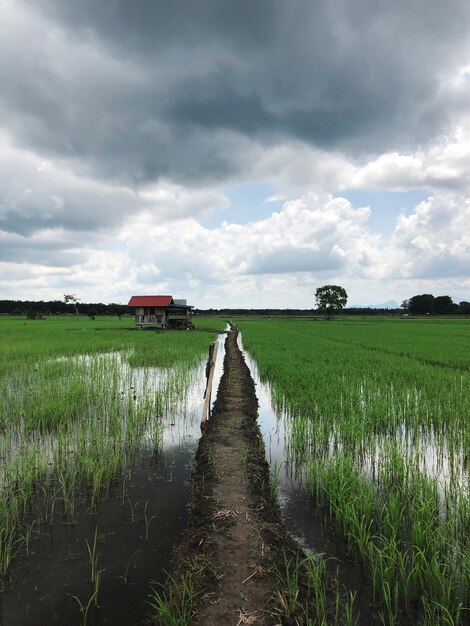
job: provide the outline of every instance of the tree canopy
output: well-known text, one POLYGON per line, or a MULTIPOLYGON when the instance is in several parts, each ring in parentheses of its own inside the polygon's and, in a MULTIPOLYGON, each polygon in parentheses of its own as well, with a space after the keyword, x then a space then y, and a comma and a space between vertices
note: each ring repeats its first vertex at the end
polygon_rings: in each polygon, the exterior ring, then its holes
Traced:
POLYGON ((325 285, 316 289, 315 298, 318 309, 324 312, 325 318, 330 319, 334 313, 339 311, 347 304, 347 293, 345 289, 338 285, 325 285))
POLYGON ((449 314, 461 312, 464 312, 463 308, 453 302, 451 297, 447 295, 439 296, 435 297, 431 294, 422 294, 413 296, 407 300, 404 301, 401 306, 413 315, 440 314, 449 314))
POLYGON ((79 301, 79 298, 74 294, 64 294, 64 300, 65 304, 72 304, 75 310, 75 313, 78 317, 78 313, 79 314, 77 305, 79 301))

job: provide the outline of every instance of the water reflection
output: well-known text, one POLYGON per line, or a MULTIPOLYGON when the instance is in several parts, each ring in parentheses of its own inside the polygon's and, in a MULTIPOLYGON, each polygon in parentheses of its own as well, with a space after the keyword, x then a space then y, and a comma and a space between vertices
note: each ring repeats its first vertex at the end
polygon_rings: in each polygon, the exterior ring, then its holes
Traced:
MULTIPOLYGON (((305 486, 305 468, 309 457, 316 456, 326 460, 341 453, 346 447, 341 440, 341 435, 331 426, 326 434, 326 440, 316 441, 309 428, 309 419, 290 416, 284 407, 275 406, 269 384, 261 382, 256 362, 249 352, 244 350, 241 335, 239 333, 239 344, 256 385, 256 393, 259 403, 259 425, 264 439, 267 457, 273 472, 277 478, 280 503, 285 515, 300 518, 306 503, 305 486), (295 429, 301 430, 302 450, 295 449, 295 429)), ((378 468, 386 463, 394 455, 400 456, 406 466, 412 467, 430 480, 436 479, 442 502, 448 489, 467 491, 469 478, 462 448, 451 447, 446 436, 431 429, 421 429, 417 433, 404 424, 392 437, 378 434, 364 442, 357 442, 357 448, 354 455, 362 472, 376 482, 378 475, 378 468)), ((296 536, 303 536, 304 531, 302 524, 292 521, 291 530, 296 536)))
MULTIPOLYGON (((170 564, 171 550, 185 526, 187 507, 191 493, 191 474, 195 452, 200 435, 200 420, 204 399, 206 357, 186 377, 185 393, 172 395, 171 401, 164 405, 159 419, 159 447, 155 447, 155 434, 152 425, 146 424, 130 457, 131 462, 124 475, 112 483, 108 495, 92 505, 85 490, 75 493, 75 509, 73 523, 65 522, 58 513, 62 502, 58 494, 56 516, 50 525, 32 523, 36 531, 29 547, 29 554, 14 561, 4 592, 0 594, 0 626, 48 626, 52 624, 76 626, 84 622, 79 603, 85 606, 92 595, 90 576, 90 555, 86 544, 92 545, 96 530, 98 566, 102 571, 98 605, 90 607, 87 624, 122 626, 141 624, 149 610, 148 597, 151 582, 156 585, 163 583, 170 564)), ((112 354, 80 357, 84 365, 92 371, 95 366, 120 372, 116 388, 127 395, 131 390, 133 403, 144 403, 151 390, 173 388, 178 372, 173 368, 130 368, 121 354, 112 354)), ((38 446, 42 455, 51 460, 58 445, 57 436, 32 434, 28 443, 20 440, 12 452, 4 447, 2 454, 23 455, 27 446, 38 446)), ((212 403, 215 399, 223 367, 225 335, 221 335, 214 379, 212 403)), ((65 452, 72 457, 76 451, 77 441, 72 429, 65 452)))

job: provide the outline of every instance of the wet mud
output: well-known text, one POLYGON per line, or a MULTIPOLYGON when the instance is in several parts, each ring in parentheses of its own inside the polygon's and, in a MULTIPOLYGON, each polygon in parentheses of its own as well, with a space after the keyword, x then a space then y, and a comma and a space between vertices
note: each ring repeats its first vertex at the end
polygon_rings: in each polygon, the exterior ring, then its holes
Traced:
POLYGON ((225 348, 224 371, 212 414, 199 443, 193 480, 193 497, 183 541, 176 549, 168 595, 178 602, 182 579, 191 577, 197 599, 190 623, 195 625, 238 624, 275 624, 279 621, 273 612, 276 567, 281 567, 286 553, 298 553, 299 547, 286 532, 270 480, 269 466, 266 460, 263 440, 257 422, 258 404, 253 380, 237 343, 237 331, 232 329, 227 338, 225 348))

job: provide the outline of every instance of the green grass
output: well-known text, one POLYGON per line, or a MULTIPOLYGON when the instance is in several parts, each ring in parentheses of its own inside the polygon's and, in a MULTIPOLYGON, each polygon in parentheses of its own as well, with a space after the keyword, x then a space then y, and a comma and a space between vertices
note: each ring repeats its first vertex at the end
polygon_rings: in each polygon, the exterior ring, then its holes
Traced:
POLYGON ((470 441, 470 324, 468 320, 338 319, 333 322, 306 320, 236 320, 242 332, 244 346, 256 360, 261 379, 269 383, 274 406, 278 414, 284 418, 287 435, 285 458, 304 474, 308 492, 315 503, 332 519, 368 575, 377 610, 385 624, 399 623, 401 616, 419 611, 423 623, 462 623, 465 608, 469 605, 470 550, 468 540, 470 525, 468 493, 468 452, 470 441))
POLYGON ((131 349, 135 351, 135 359, 142 352, 142 366, 147 358, 152 365, 166 365, 181 361, 186 361, 188 355, 184 351, 186 346, 205 346, 210 340, 203 331, 211 330, 215 333, 220 329, 225 328, 225 320, 217 317, 195 317, 197 328, 196 332, 182 331, 158 332, 136 331, 133 317, 118 318, 105 316, 91 320, 83 316, 67 316, 47 317, 42 320, 33 321, 18 317, 0 316, 0 374, 4 369, 8 371, 18 363, 22 368, 26 362, 33 363, 39 359, 131 349))

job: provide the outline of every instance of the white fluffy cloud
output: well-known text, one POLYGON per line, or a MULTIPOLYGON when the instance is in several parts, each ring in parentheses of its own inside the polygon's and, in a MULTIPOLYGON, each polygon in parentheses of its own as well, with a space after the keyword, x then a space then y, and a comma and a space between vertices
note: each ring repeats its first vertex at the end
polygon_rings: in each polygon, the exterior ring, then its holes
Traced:
POLYGON ((465 282, 470 261, 469 240, 465 226, 470 217, 470 204, 467 199, 453 195, 436 196, 418 205, 410 216, 399 216, 394 234, 387 240, 371 231, 368 226, 369 208, 353 208, 346 199, 327 196, 309 195, 286 203, 281 210, 273 213, 271 217, 242 225, 226 223, 215 229, 205 228, 193 219, 178 220, 169 224, 160 224, 152 213, 146 212, 125 224, 119 235, 120 249, 126 251, 100 260, 94 257, 86 271, 102 267, 120 289, 123 298, 134 292, 150 293, 161 290, 188 294, 202 306, 268 306, 281 302, 283 306, 310 306, 314 286, 326 282, 338 282, 351 287, 353 300, 366 298, 373 285, 379 299, 404 298, 432 279, 447 279, 437 283, 438 290, 466 291, 465 282), (115 267, 115 276, 110 275, 110 267, 115 267))
POLYGON ((410 216, 399 216, 396 228, 391 244, 399 264, 396 270, 398 276, 428 279, 443 278, 465 279, 469 277, 470 267, 470 198, 448 195, 436 197, 432 197, 418 205, 410 216))
MULTIPOLYGON (((369 303, 373 291, 375 300, 402 299, 429 286, 434 279, 434 290, 469 297, 468 269, 470 265, 470 238, 466 226, 470 221, 470 202, 467 198, 450 194, 432 197, 421 203, 408 215, 399 216, 393 235, 387 239, 371 231, 368 225, 370 208, 355 208, 344 198, 311 194, 284 203, 283 208, 267 218, 240 225, 225 222, 216 228, 206 228, 192 217, 166 222, 159 219, 158 214, 147 209, 132 216, 113 234, 94 240, 76 250, 69 241, 71 257, 57 258, 49 267, 34 258, 20 265, 4 263, 4 278, 0 283, 3 290, 14 289, 19 298, 25 289, 36 297, 60 297, 66 285, 80 292, 84 300, 124 301, 134 293, 168 292, 189 298, 200 307, 246 306, 251 307, 263 306, 310 307, 315 286, 328 282, 344 284, 350 293, 350 301, 369 303)), ((45 231, 36 235, 36 245, 51 246, 58 234, 45 231)))
POLYGON ((194 220, 182 220, 170 226, 156 224, 152 214, 146 213, 138 222, 128 223, 121 236, 127 243, 130 256, 135 258, 145 265, 154 262, 165 275, 170 277, 185 274, 208 283, 219 283, 234 275, 240 276, 278 274, 297 272, 308 272, 316 274, 340 272, 354 266, 356 272, 367 274, 381 237, 368 232, 366 225, 369 214, 369 208, 354 209, 346 199, 312 195, 285 203, 281 211, 272 213, 271 217, 242 225, 226 223, 215 229, 206 229, 194 220))

